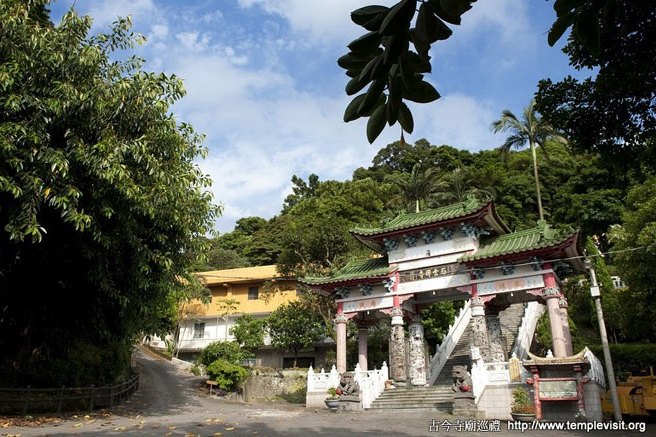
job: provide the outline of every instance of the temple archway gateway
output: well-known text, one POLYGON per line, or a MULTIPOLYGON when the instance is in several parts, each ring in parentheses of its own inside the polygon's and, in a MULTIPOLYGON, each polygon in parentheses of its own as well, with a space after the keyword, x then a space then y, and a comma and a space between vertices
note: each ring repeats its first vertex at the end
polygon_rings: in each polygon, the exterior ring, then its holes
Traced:
POLYGON ((384 316, 390 320, 389 368, 391 377, 397 385, 426 385, 427 379, 420 308, 444 300, 469 300, 471 308, 471 345, 485 362, 508 361, 502 342, 498 313, 513 303, 539 301, 547 306, 553 343, 552 348, 554 358, 572 356, 572 345, 568 323, 567 304, 561 289, 561 274, 584 270, 578 231, 553 229, 543 221, 533 228, 512 233, 498 215, 492 201, 484 201, 471 197, 463 202, 427 211, 400 215, 381 228, 359 228, 351 230, 352 235, 365 245, 380 253, 380 257, 350 262, 331 277, 307 277, 301 280, 315 291, 334 297, 337 304, 336 326, 337 336, 337 372, 346 372, 346 323, 352 319, 358 327, 359 366, 362 371, 367 369, 367 326, 384 316), (409 342, 407 352, 404 324, 408 324, 409 342))

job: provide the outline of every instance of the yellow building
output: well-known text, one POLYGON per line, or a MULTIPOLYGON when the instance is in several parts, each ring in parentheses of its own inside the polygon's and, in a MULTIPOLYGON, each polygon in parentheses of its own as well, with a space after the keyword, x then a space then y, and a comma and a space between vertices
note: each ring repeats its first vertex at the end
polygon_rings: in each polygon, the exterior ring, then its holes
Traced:
MULTIPOLYGON (((260 318, 264 318, 283 304, 297 299, 297 283, 295 279, 281 277, 277 272, 275 265, 261 266, 201 272, 197 274, 203 284, 211 291, 212 299, 208 306, 198 302, 187 303, 183 311, 185 315, 181 322, 178 343, 181 358, 188 357, 195 354, 211 343, 217 341, 233 341, 234 337, 230 331, 235 324, 236 319, 245 314, 260 318)), ((265 347, 258 351, 252 364, 274 368, 287 367, 291 354, 270 348, 270 338, 264 336, 265 347)), ((305 359, 299 361, 299 365, 314 364, 315 351, 307 351, 300 356, 305 359)))

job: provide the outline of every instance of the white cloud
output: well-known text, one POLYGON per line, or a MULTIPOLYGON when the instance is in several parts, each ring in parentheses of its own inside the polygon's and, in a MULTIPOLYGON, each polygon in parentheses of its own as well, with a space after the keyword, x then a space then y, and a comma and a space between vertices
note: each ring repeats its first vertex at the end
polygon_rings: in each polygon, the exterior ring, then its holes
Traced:
POLYGON ((415 126, 419 125, 425 136, 433 144, 439 145, 445 144, 460 148, 476 151, 494 146, 499 140, 490 132, 490 124, 498 115, 490 102, 482 102, 473 97, 459 94, 454 94, 445 96, 429 105, 415 105, 412 109, 416 119, 415 126))
POLYGON ((152 0, 115 0, 111 1, 101 1, 91 2, 89 8, 89 13, 94 19, 94 26, 98 26, 102 27, 112 23, 119 17, 131 16, 133 21, 142 23, 147 22, 156 15, 158 10, 152 0))
MULTIPOLYGON (((350 20, 350 12, 370 3, 366 1, 340 0, 319 1, 305 0, 239 0, 239 4, 245 8, 259 6, 268 13, 277 15, 288 20, 294 31, 301 33, 315 41, 344 41, 348 42, 364 30, 350 20)), ((390 5, 397 2, 392 0, 380 0, 376 3, 390 5)))

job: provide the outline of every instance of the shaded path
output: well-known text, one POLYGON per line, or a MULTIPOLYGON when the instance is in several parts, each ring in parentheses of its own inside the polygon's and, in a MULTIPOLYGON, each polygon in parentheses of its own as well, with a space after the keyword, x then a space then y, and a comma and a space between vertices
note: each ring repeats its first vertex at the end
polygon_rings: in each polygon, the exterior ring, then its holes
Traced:
MULTIPOLYGON (((209 396, 199 388, 205 378, 193 376, 175 365, 141 349, 137 354, 137 363, 140 374, 140 389, 126 404, 107 412, 95 412, 89 415, 70 416, 58 423, 38 427, 0 428, 0 436, 16 435, 27 436, 46 435, 51 436, 117 436, 121 435, 140 436, 231 436, 303 437, 312 436, 333 437, 362 436, 401 437, 443 435, 460 436, 504 436, 521 435, 520 431, 508 431, 506 424, 502 422, 500 432, 459 432, 451 428, 447 433, 443 427, 430 433, 429 428, 433 419, 440 423, 445 419, 454 422, 459 419, 450 415, 436 412, 388 411, 381 413, 366 412, 336 413, 321 409, 307 409, 303 406, 281 403, 246 404, 209 396)), ((530 431, 528 435, 556 437, 561 436, 590 436, 583 432, 543 431, 530 431)), ((637 436, 636 432, 619 433, 603 432, 604 436, 618 435, 637 436)), ((656 435, 656 428, 650 424, 646 435, 656 435)))

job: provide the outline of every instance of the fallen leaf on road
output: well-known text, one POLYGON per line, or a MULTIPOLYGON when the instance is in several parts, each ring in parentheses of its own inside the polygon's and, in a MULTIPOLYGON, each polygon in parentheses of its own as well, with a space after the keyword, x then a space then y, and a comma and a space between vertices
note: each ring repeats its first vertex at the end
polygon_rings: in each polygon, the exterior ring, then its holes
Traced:
POLYGON ((216 432, 212 435, 215 436, 222 436, 222 433, 220 432, 216 432))
POLYGON ((84 424, 80 423, 76 423, 78 424, 74 424, 73 427, 76 428, 80 427, 84 424))
POLYGON ((89 420, 85 423, 90 424, 94 424, 92 423, 96 422, 96 419, 93 419, 89 420))
POLYGON ((226 431, 230 431, 234 430, 234 427, 228 427, 230 428, 225 428, 226 431))

